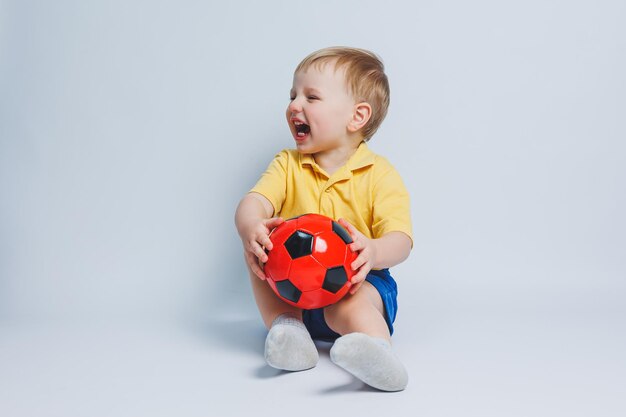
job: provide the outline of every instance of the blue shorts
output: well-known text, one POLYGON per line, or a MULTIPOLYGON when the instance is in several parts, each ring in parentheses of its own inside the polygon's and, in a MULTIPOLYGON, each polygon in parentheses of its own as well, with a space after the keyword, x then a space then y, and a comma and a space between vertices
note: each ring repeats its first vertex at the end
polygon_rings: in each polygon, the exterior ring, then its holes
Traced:
MULTIPOLYGON (((379 293, 383 302, 385 313, 385 319, 389 328, 390 334, 393 334, 393 323, 395 320, 397 312, 397 284, 390 274, 388 269, 371 270, 366 277, 366 281, 373 285, 379 293)), ((303 321, 309 332, 312 338, 329 341, 333 341, 342 335, 333 331, 326 323, 324 316, 323 308, 307 310, 302 311, 303 317, 303 321)))

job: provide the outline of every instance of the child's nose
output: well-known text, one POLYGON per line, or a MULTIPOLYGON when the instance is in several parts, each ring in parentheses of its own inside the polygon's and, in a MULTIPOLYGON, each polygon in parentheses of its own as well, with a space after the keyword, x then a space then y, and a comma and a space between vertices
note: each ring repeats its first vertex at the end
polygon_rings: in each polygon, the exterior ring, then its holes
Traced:
POLYGON ((293 114, 294 113, 298 113, 302 112, 302 105, 299 99, 297 98, 293 100, 292 100, 288 107, 290 112, 293 114))

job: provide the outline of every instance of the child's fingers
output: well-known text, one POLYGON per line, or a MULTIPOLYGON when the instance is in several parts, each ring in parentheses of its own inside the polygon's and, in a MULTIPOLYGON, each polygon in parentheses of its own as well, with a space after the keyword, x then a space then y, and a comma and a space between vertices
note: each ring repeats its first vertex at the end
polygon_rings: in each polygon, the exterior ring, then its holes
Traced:
POLYGON ((365 248, 365 244, 362 240, 357 237, 356 239, 353 239, 353 243, 350 245, 350 249, 354 252, 357 252, 365 248))
POLYGON ((354 227, 345 219, 344 218, 340 218, 338 221, 340 224, 350 232, 354 231, 354 227))
POLYGON ((353 239, 354 241, 357 235, 356 234, 357 230, 346 220, 342 218, 339 220, 340 225, 347 229, 353 239))
POLYGON ((267 256, 265 252, 259 243, 255 241, 251 241, 249 245, 249 252, 250 252, 255 256, 262 262, 266 262, 267 260, 267 256))
POLYGON ((353 294, 357 291, 365 280, 367 275, 371 269, 371 265, 367 262, 365 262, 358 268, 358 272, 352 277, 350 281, 353 286, 349 292, 353 294))
POLYGON ((352 270, 356 271, 360 269, 367 261, 366 257, 361 254, 351 263, 351 266, 352 270))
POLYGON ((271 232, 271 230, 284 222, 284 219, 281 217, 275 217, 273 218, 271 218, 264 221, 265 225, 271 232))
POLYGON ((267 235, 263 237, 262 236, 260 244, 266 248, 268 250, 272 250, 273 246, 273 244, 269 237, 267 235))
POLYGON ((260 278, 262 280, 266 280, 266 277, 263 271, 258 264, 254 263, 253 263, 251 267, 256 276, 260 278))
POLYGON ((357 284, 363 281, 364 281, 366 276, 369 271, 370 270, 364 267, 360 269, 358 273, 354 275, 350 281, 353 285, 357 284))
POLYGON ((254 274, 261 279, 265 281, 266 277, 258 262, 258 260, 255 255, 249 252, 245 252, 245 256, 247 263, 254 274))
POLYGON ((259 244, 257 244, 254 252, 257 257, 259 261, 263 262, 267 262, 268 258, 267 255, 263 249, 259 244))
POLYGON ((363 281, 362 281, 355 284, 353 284, 349 291, 350 294, 352 295, 356 293, 359 289, 363 283, 363 281))

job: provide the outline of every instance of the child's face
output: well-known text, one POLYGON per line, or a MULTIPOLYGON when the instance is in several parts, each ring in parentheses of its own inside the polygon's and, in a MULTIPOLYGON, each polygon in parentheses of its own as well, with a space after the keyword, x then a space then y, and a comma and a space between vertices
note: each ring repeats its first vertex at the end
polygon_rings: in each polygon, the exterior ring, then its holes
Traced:
POLYGON ((333 63, 328 63, 318 70, 312 66, 305 72, 299 72, 294 75, 293 85, 290 95, 291 101, 286 111, 286 115, 288 123, 299 152, 309 154, 332 150, 349 143, 348 125, 353 116, 355 101, 349 92, 346 83, 344 70, 340 69, 335 72, 333 63))

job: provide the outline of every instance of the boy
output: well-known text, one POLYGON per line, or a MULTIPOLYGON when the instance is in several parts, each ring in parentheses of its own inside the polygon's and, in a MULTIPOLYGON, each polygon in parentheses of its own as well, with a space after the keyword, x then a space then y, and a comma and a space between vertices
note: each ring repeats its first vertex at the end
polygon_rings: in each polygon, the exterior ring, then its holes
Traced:
POLYGON ((407 371, 392 351, 390 343, 396 312, 396 285, 388 270, 408 257, 412 244, 408 194, 398 173, 387 160, 371 152, 366 145, 385 117, 389 102, 389 86, 382 62, 372 52, 354 48, 331 47, 315 52, 304 59, 295 70, 286 117, 297 149, 280 151, 254 187, 240 202, 235 217, 237 228, 243 243, 245 259, 249 268, 254 296, 261 315, 269 330, 265 345, 265 358, 269 365, 279 369, 298 371, 315 367, 319 357, 313 338, 335 341, 330 353, 331 360, 370 386, 386 391, 403 391, 408 381, 407 371), (338 302, 323 309, 301 310, 287 304, 275 296, 267 283, 260 263, 268 261, 264 248, 273 249, 268 233, 285 220, 305 213, 319 213, 338 220, 348 230, 354 242, 349 247, 359 255, 351 266, 356 271, 349 294, 338 302))

